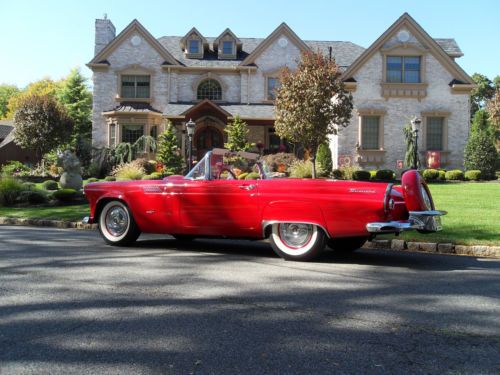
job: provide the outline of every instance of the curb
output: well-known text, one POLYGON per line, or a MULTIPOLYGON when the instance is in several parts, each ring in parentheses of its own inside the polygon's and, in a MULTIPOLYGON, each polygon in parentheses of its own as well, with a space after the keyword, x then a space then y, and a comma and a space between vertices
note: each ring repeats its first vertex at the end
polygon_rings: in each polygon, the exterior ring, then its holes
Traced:
MULTIPOLYGON (((379 240, 375 239, 365 243, 363 248, 388 249, 396 251, 419 252, 455 255, 463 255, 481 257, 487 257, 500 258, 500 246, 491 246, 477 245, 473 246, 457 245, 449 243, 406 242, 408 241, 397 239, 389 239, 379 240)), ((0 225, 9 225, 34 226, 86 230, 97 230, 98 224, 84 224, 81 222, 75 222, 59 220, 35 219, 22 219, 6 217, 0 217, 0 225)))
POLYGON ((34 219, 23 219, 7 217, 0 217, 0 225, 10 225, 33 226, 45 227, 60 228, 68 228, 84 230, 96 230, 99 226, 96 224, 85 224, 81 222, 75 222, 60 220, 34 219))
POLYGON ((470 246, 460 245, 456 245, 452 243, 438 243, 416 242, 412 242, 399 239, 378 240, 374 238, 374 240, 366 242, 363 247, 366 248, 370 248, 389 249, 397 251, 419 252, 443 254, 454 255, 462 255, 482 257, 487 257, 500 258, 500 246, 492 246, 476 245, 470 246))

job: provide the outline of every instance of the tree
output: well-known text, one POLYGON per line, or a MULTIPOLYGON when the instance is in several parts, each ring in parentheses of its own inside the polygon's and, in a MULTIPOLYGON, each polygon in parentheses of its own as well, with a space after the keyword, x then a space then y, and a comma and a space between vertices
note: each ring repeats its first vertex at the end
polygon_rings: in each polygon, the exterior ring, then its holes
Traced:
POLYGON ((18 87, 13 85, 0 85, 0 119, 6 118, 8 113, 8 103, 11 97, 18 95, 20 91, 18 87))
POLYGON ((71 70, 70 74, 63 82, 60 89, 57 93, 57 97, 59 101, 65 108, 69 117, 73 120, 74 126, 69 143, 71 147, 75 148, 77 155, 85 166, 90 163, 91 153, 91 136, 92 124, 91 120, 92 102, 92 96, 86 84, 86 78, 82 76, 79 70, 75 68, 71 70))
POLYGON ((494 94, 495 90, 494 84, 489 78, 484 75, 478 73, 474 73, 471 77, 477 86, 471 93, 471 117, 473 118, 476 112, 480 109, 484 108, 486 102, 492 98, 494 94))
POLYGON ((332 171, 333 167, 331 151, 329 147, 328 143, 323 143, 319 146, 316 158, 319 165, 324 172, 328 175, 330 175, 332 171))
POLYGON ((491 123, 495 133, 495 137, 497 141, 499 139, 500 129, 500 85, 496 89, 495 94, 492 98, 487 104, 487 109, 491 123))
POLYGON ((23 148, 29 148, 34 150, 38 159, 41 159, 43 155, 51 151, 60 145, 66 142, 72 130, 73 125, 71 120, 66 113, 63 107, 58 104, 54 98, 48 95, 41 96, 35 95, 29 95, 21 100, 14 115, 14 142, 23 148))
POLYGON ((238 115, 236 115, 232 124, 228 124, 224 130, 228 135, 228 142, 224 143, 224 147, 232 151, 247 151, 254 145, 248 142, 247 138, 249 131, 248 127, 246 122, 242 121, 238 115))
POLYGON ((26 89, 11 97, 8 102, 8 109, 7 118, 13 118, 20 104, 24 99, 33 95, 44 96, 49 96, 53 98, 57 98, 57 94, 61 86, 61 82, 56 82, 48 78, 44 78, 44 79, 31 83, 26 89))
POLYGON ((306 52, 302 54, 301 59, 295 72, 285 67, 280 76, 281 86, 277 91, 275 128, 277 135, 293 142, 301 143, 310 153, 313 165, 312 177, 316 178, 315 156, 319 145, 325 142, 328 134, 336 134, 338 127, 346 127, 349 123, 353 106, 352 97, 346 90, 340 77, 341 73, 334 60, 331 60, 319 53, 306 52))
POLYGON ((164 165, 165 174, 169 175, 182 173, 183 167, 183 159, 179 149, 177 136, 175 128, 172 123, 168 120, 165 131, 159 135, 157 145, 157 160, 161 161, 164 165))
POLYGON ((493 178, 495 174, 495 165, 498 155, 489 130, 488 115, 485 110, 480 110, 475 114, 469 139, 465 148, 464 157, 464 166, 466 170, 481 170, 481 176, 486 179, 493 178))

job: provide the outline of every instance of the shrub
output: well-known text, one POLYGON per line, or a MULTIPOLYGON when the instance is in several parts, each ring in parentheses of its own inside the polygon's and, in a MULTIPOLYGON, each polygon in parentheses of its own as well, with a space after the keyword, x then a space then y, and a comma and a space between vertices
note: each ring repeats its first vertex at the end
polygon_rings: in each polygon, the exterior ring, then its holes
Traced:
POLYGON ((444 170, 439 170, 438 173, 439 173, 438 178, 438 180, 443 181, 447 180, 446 179, 445 174, 446 176, 446 171, 444 170))
POLYGON ((318 165, 320 165, 326 176, 330 175, 333 167, 331 151, 328 144, 324 143, 319 146, 317 153, 316 160, 318 165))
POLYGON ((10 161, 4 165, 1 169, 2 173, 3 174, 7 176, 17 176, 29 174, 30 170, 30 168, 18 161, 10 161))
POLYGON ((462 180, 464 179, 464 175, 462 171, 460 170, 450 170, 445 173, 445 176, 446 180, 462 180))
POLYGON ((31 182, 25 182, 21 184, 24 191, 31 191, 36 189, 36 184, 31 182))
POLYGON ((439 171, 435 169, 425 169, 422 174, 423 177, 425 181, 434 181, 438 179, 439 177, 439 171))
POLYGON ((260 179, 260 174, 255 172, 251 172, 250 174, 249 172, 245 178, 247 180, 256 179, 260 179))
POLYGON ((481 179, 481 171, 479 170, 469 170, 464 173, 465 180, 472 181, 477 181, 481 179))
POLYGON ((27 202, 31 204, 39 204, 47 202, 47 197, 45 194, 40 191, 34 190, 28 190, 26 191, 22 191, 18 197, 18 201, 23 202, 27 202))
POLYGON ((142 178, 142 180, 158 180, 163 178, 162 174, 157 172, 154 172, 148 175, 144 175, 142 178))
POLYGON ((130 162, 118 165, 112 172, 112 175, 116 177, 117 180, 139 180, 145 175, 145 171, 143 166, 143 162, 141 161, 146 159, 139 159, 130 162))
POLYGON ((238 180, 242 180, 246 178, 249 173, 247 172, 243 172, 245 173, 240 173, 237 177, 238 180))
POLYGON ((483 179, 489 179, 494 177, 495 168, 495 164, 498 158, 498 154, 493 141, 494 137, 492 137, 489 130, 490 126, 488 120, 488 115, 485 110, 480 110, 475 113, 470 136, 464 151, 464 167, 468 170, 481 170, 483 179))
POLYGON ((334 169, 332 172, 332 177, 335 179, 339 179, 339 180, 344 178, 344 175, 342 170, 338 169, 334 169))
POLYGON ((59 186, 57 182, 53 180, 47 180, 43 182, 42 185, 45 190, 58 190, 59 188, 59 186))
POLYGON ((107 176, 103 179, 108 182, 115 181, 116 181, 116 178, 112 176, 107 176))
POLYGON ((87 183, 90 183, 97 182, 100 180, 94 177, 92 177, 87 179, 87 183))
POLYGON ((395 172, 391 170, 385 170, 384 169, 376 171, 375 177, 377 180, 390 181, 394 180, 395 176, 395 172))
POLYGON ((366 181, 370 180, 370 172, 365 170, 357 170, 352 173, 352 176, 354 180, 366 181))
MULTIPOLYGON (((312 178, 312 162, 309 160, 298 160, 291 165, 290 170, 290 176, 297 178, 312 178)), ((322 175, 324 172, 320 165, 316 165, 316 172, 318 176, 322 175)))
POLYGON ((343 178, 346 180, 353 180, 354 178, 353 176, 354 172, 358 170, 358 168, 354 166, 344 166, 340 168, 343 174, 343 178))
POLYGON ((10 177, 0 178, 0 205, 9 205, 13 204, 18 196, 19 196, 23 189, 22 183, 15 179, 10 177))
POLYGON ((282 153, 270 154, 261 158, 266 164, 269 168, 271 172, 289 172, 291 167, 293 163, 298 161, 294 154, 290 153, 286 153, 280 152, 282 153), (278 170, 280 166, 284 166, 286 170, 282 171, 278 170))
POLYGON ((375 180, 376 178, 377 170, 371 170, 369 171, 370 175, 370 179, 372 180, 375 180))
POLYGON ((73 200, 78 197, 78 192, 74 189, 61 189, 52 193, 52 197, 57 200, 63 202, 68 202, 73 200))
POLYGON ((88 167, 86 173, 89 177, 94 177, 96 178, 100 177, 101 173, 101 167, 96 163, 91 163, 88 167))

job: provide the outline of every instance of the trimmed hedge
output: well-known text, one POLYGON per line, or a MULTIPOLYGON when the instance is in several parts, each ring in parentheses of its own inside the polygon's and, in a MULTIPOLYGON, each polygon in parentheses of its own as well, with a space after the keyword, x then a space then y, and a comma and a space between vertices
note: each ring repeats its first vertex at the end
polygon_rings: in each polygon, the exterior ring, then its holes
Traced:
POLYGON ((353 172, 353 178, 354 180, 365 181, 369 181, 370 179, 370 172, 365 170, 357 170, 353 172))
POLYGON ((103 179, 108 182, 116 181, 116 178, 113 176, 107 176, 103 179))
POLYGON ((445 176, 446 180, 450 180, 452 181, 459 180, 464 180, 464 173, 460 170, 450 170, 445 173, 445 176))
POLYGON ((376 178, 377 170, 371 170, 369 171, 370 175, 370 179, 372 180, 375 180, 376 178))
POLYGON ((447 180, 446 179, 446 171, 444 170, 438 170, 439 175, 438 176, 438 180, 443 181, 447 180))
POLYGON ((332 177, 339 180, 344 178, 344 174, 342 170, 338 169, 334 169, 332 172, 332 177))
POLYGON ((92 177, 87 179, 87 183, 90 183, 97 182, 100 180, 94 177, 92 177))
POLYGON ((47 198, 45 194, 40 191, 32 190, 27 190, 21 192, 18 198, 19 202, 27 202, 31 204, 39 204, 47 202, 47 198))
POLYGON ((439 171, 435 169, 425 169, 424 171, 423 169, 422 175, 425 181, 434 181, 438 179, 440 175, 439 171))
POLYGON ((51 194, 53 198, 62 202, 68 202, 73 200, 78 197, 77 196, 77 191, 74 189, 60 189, 51 194))
POLYGON ((479 170, 469 170, 464 173, 464 175, 465 179, 469 181, 477 181, 481 179, 481 171, 479 170))
POLYGON ((45 190, 58 190, 59 188, 59 186, 57 182, 53 180, 45 180, 42 185, 45 190))
POLYGON ((394 180, 395 176, 395 172, 387 169, 388 170, 377 170, 375 174, 375 177, 377 180, 390 181, 394 180))
POLYGON ((251 172, 250 174, 249 172, 245 178, 247 180, 255 179, 259 179, 261 178, 260 174, 255 172, 251 172))

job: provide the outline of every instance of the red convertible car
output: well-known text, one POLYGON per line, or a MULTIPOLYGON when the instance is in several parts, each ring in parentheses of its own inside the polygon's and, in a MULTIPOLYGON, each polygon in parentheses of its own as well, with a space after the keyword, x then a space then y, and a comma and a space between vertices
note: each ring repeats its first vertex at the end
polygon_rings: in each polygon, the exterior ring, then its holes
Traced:
POLYGON ((85 193, 90 205, 90 215, 84 222, 98 223, 100 233, 107 243, 113 245, 127 245, 135 241, 141 232, 169 234, 180 240, 189 240, 198 237, 213 237, 259 239, 269 238, 273 249, 281 257, 292 260, 310 260, 321 254, 326 244, 337 251, 351 251, 360 248, 366 240, 383 233, 397 233, 407 230, 417 230, 421 232, 434 232, 441 229, 440 216, 447 212, 436 210, 429 190, 417 171, 411 170, 404 173, 400 187, 390 183, 351 181, 323 179, 271 178, 265 172, 266 167, 258 161, 259 155, 248 153, 234 153, 221 149, 213 149, 185 176, 171 176, 161 180, 151 180, 91 183, 85 186, 85 193))

